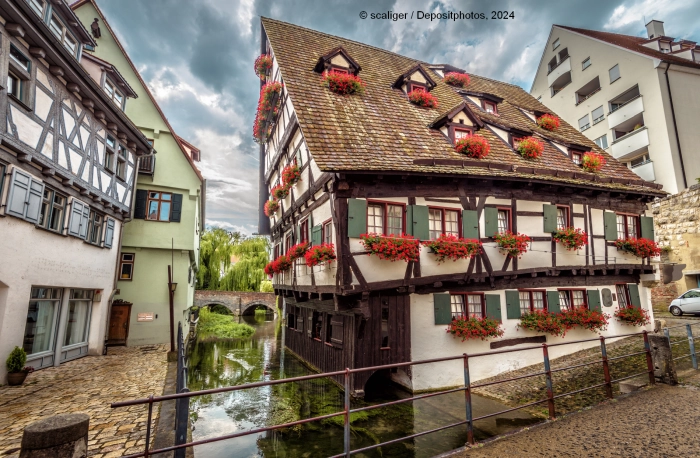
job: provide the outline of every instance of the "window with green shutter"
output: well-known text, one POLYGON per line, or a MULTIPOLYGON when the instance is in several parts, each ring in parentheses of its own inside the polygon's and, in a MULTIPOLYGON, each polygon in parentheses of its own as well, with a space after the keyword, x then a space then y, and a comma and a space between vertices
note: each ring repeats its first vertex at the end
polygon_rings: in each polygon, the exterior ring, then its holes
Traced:
POLYGON ((450 294, 446 293, 436 293, 433 295, 434 301, 434 317, 435 325, 441 325, 450 324, 452 320, 451 305, 451 299, 450 294))
POLYGON ((348 199, 348 232, 347 236, 350 238, 358 238, 367 231, 367 201, 359 199, 348 199))
POLYGON ((588 306, 589 310, 601 312, 601 298, 599 290, 587 290, 588 302, 588 306))
POLYGON ((560 300, 560 295, 559 291, 547 291, 547 310, 551 313, 560 313, 561 309, 560 300))
POLYGON ((483 211, 484 217, 484 233, 485 237, 492 237, 499 233, 498 222, 498 209, 493 207, 485 207, 483 211))
POLYGON ((429 240, 430 237, 429 232, 429 210, 427 206, 417 205, 409 205, 410 211, 407 212, 407 226, 411 228, 411 235, 420 240, 429 240), (408 218, 409 214, 411 218, 408 218))
POLYGON ((641 233, 641 237, 651 240, 654 240, 655 235, 654 232, 654 223, 652 217, 641 216, 640 219, 641 233))
POLYGON ((546 233, 553 233, 557 231, 557 205, 543 204, 543 231, 546 233))
POLYGON ((486 317, 497 320, 502 322, 501 310, 501 306, 500 295, 496 294, 486 294, 484 295, 486 307, 486 317))
POLYGON ((606 241, 615 241, 618 239, 617 222, 617 215, 613 212, 609 212, 605 211, 604 214, 604 233, 606 241))
POLYGON ((468 239, 479 239, 478 220, 478 215, 477 211, 473 210, 463 210, 462 215, 462 234, 463 238, 468 239))
POLYGON ((640 308, 642 306, 640 297, 639 288, 637 284, 627 284, 629 294, 630 304, 635 307, 640 308))
POLYGON ((521 316, 520 302, 519 293, 517 290, 506 290, 505 293, 506 299, 506 303, 507 319, 519 319, 521 316))
POLYGON ((317 225, 312 228, 311 238, 311 242, 312 246, 321 245, 322 241, 322 227, 321 225, 317 225))

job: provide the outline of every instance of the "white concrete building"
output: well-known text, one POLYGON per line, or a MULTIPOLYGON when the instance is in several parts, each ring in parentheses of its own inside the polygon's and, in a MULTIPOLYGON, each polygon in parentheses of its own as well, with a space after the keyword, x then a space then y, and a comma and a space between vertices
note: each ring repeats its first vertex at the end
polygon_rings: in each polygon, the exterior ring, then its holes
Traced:
POLYGON ((553 25, 530 92, 536 98, 617 159, 625 163, 643 179, 662 184, 665 191, 674 194, 694 184, 700 173, 697 146, 700 141, 700 131, 697 127, 697 120, 700 113, 700 47, 694 42, 665 36, 663 21, 652 20, 647 25, 647 38, 553 25))
MULTIPOLYGON (((134 179, 139 157, 152 150, 148 141, 81 66, 82 48, 96 44, 64 1, 26 0, 0 0, 0 33, 2 37, 0 60, 3 90, 0 94, 0 110, 6 121, 0 124, 0 357, 3 362, 15 346, 23 347, 28 354, 28 364, 38 370, 89 354, 101 354, 104 348, 105 330, 115 283, 115 274, 122 224, 130 215, 134 179)), ((0 364, 0 383, 5 383, 5 364, 0 364)))

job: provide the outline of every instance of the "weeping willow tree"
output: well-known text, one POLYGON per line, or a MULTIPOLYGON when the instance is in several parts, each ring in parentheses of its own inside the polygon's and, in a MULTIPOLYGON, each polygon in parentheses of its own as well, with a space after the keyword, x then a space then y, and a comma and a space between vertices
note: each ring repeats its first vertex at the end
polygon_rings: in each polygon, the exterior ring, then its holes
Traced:
POLYGON ((264 269, 265 265, 269 262, 269 240, 265 237, 254 237, 245 239, 233 245, 232 253, 236 258, 235 263, 228 265, 220 282, 219 290, 238 291, 259 291, 261 283, 267 278, 264 269))
POLYGON ((219 228, 216 228, 203 232, 200 243, 200 267, 197 274, 198 280, 198 289, 212 290, 216 290, 220 289, 221 277, 221 273, 226 271, 230 266, 236 240, 240 240, 240 234, 235 238, 235 233, 231 233, 219 228))

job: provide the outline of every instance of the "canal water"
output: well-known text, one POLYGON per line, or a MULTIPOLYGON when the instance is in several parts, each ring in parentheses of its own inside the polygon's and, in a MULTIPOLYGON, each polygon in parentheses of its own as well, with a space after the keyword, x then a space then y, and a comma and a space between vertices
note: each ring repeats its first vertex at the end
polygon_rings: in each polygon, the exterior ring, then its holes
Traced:
MULTIPOLYGON (((193 425, 192 440, 199 440, 335 412, 343 409, 343 393, 336 385, 326 379, 316 379, 293 384, 256 388, 190 399, 190 415, 193 425)), ((188 387, 190 391, 307 375, 313 373, 286 351, 282 343, 284 329, 276 318, 259 316, 241 317, 245 322, 255 327, 256 333, 246 339, 197 341, 190 351, 188 387)), ((250 457, 305 458, 327 457, 343 451, 343 416, 320 422, 315 422, 288 430, 246 436, 194 447, 195 458, 246 458, 250 457)), ((465 404, 463 392, 443 395, 359 413, 352 420, 351 447, 356 449, 464 420, 465 404)), ((427 458, 462 446, 466 443, 466 426, 459 426, 355 455, 361 457, 427 458)), ((526 413, 515 411, 496 418, 486 419, 475 423, 475 435, 478 441, 539 421, 526 413)), ((388 383, 379 382, 372 387, 372 401, 353 401, 353 407, 405 398, 410 395, 388 383)), ((473 396, 474 416, 501 411, 508 407, 489 399, 473 396)))

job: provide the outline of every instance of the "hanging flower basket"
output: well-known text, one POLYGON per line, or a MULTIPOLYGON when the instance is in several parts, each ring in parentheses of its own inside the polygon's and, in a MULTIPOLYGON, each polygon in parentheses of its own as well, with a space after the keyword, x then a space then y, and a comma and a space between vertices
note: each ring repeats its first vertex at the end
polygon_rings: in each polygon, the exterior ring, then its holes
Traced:
POLYGON ((484 159, 489 153, 490 149, 490 145, 484 137, 475 134, 458 140, 455 146, 455 150, 459 153, 475 159, 484 159))
POLYGON ((407 94, 410 102, 421 107, 430 108, 437 108, 439 104, 437 99, 434 95, 427 91, 423 90, 414 90, 407 94))
POLYGON ((515 234, 510 231, 499 234, 495 234, 494 238, 500 251, 504 254, 515 258, 519 258, 528 251, 528 245, 531 240, 527 235, 519 233, 515 234))
POLYGON ((588 234, 581 229, 578 228, 568 227, 569 228, 557 230, 553 235, 553 239, 557 242, 562 244, 567 250, 572 251, 578 250, 588 243, 588 234))
POLYGON ((479 318, 473 317, 461 317, 459 318, 454 318, 447 328, 447 332, 458 338, 461 338, 463 342, 468 339, 473 339, 478 338, 485 341, 489 338, 497 338, 503 336, 504 330, 500 322, 494 319, 486 317, 479 318))
POLYGON ((625 324, 636 326, 644 326, 650 323, 650 316, 648 312, 644 309, 636 307, 631 306, 629 307, 624 307, 620 308, 613 313, 617 320, 625 324))
POLYGON ((517 326, 518 329, 524 329, 540 333, 546 333, 555 336, 559 336, 563 337, 566 334, 567 328, 562 322, 559 315, 543 310, 535 310, 535 311, 521 315, 520 322, 517 326))
POLYGON ((347 95, 356 94, 360 95, 364 94, 366 85, 359 77, 352 74, 324 72, 321 80, 321 84, 333 92, 340 95, 347 95))
POLYGON ((640 258, 655 257, 661 255, 661 250, 656 242, 645 238, 633 238, 631 239, 619 239, 615 242, 615 246, 621 251, 632 254, 635 256, 640 258))
POLYGON ((453 235, 441 235, 438 239, 429 241, 422 242, 423 245, 431 249, 436 255, 436 259, 438 263, 442 263, 448 260, 456 261, 462 259, 471 258, 480 253, 481 253, 482 245, 480 241, 475 239, 469 239, 459 238, 453 235))
POLYGON ((309 242, 303 242, 294 245, 287 251, 286 256, 290 262, 295 260, 304 256, 309 248, 309 242))
POLYGON ((306 265, 310 267, 316 266, 316 265, 329 262, 336 259, 336 256, 333 244, 323 244, 321 245, 313 246, 308 250, 304 256, 305 257, 306 265))
POLYGON ((567 330, 576 327, 581 327, 587 330, 596 332, 607 330, 608 321, 611 316, 601 312, 590 310, 584 307, 575 307, 564 311, 559 314, 562 323, 566 326, 567 330))
POLYGON ((285 186, 281 185, 276 185, 270 192, 270 194, 276 199, 281 199, 286 198, 289 193, 289 188, 285 186))
POLYGON ((288 188, 295 184, 299 181, 301 177, 301 173, 298 165, 294 164, 290 164, 284 168, 281 175, 282 177, 282 182, 284 186, 288 188))
POLYGON ((560 119, 556 116, 548 114, 545 114, 537 119, 538 126, 544 129, 551 131, 556 131, 560 126, 560 119))
POLYGON ((267 54, 262 54, 256 59, 255 64, 255 73, 259 76, 261 80, 265 80, 267 72, 272 68, 273 64, 273 60, 271 56, 267 54))
POLYGON ((276 199, 271 199, 266 202, 264 206, 264 212, 266 216, 270 217, 278 211, 279 207, 279 201, 276 199))
POLYGON ((466 87, 469 83, 470 79, 469 75, 461 73, 454 72, 450 72, 444 75, 444 82, 453 86, 461 87, 462 88, 466 87))
POLYGON ((420 252, 420 241, 411 236, 406 234, 385 236, 371 233, 360 235, 361 242, 367 252, 371 255, 377 256, 383 260, 395 261, 402 260, 407 262, 418 260, 420 252))
POLYGON ((602 154, 591 151, 584 153, 581 164, 584 171, 588 172, 593 173, 599 172, 606 163, 606 160, 602 154))
POLYGON ((516 150, 521 154, 523 158, 528 159, 534 159, 538 158, 542 155, 544 148, 544 143, 538 139, 534 137, 527 137, 520 140, 520 141, 516 150))

